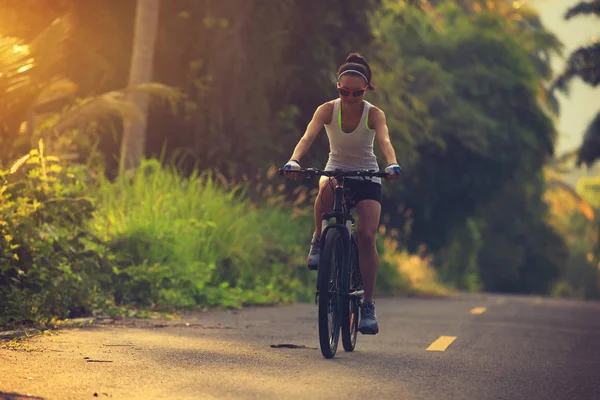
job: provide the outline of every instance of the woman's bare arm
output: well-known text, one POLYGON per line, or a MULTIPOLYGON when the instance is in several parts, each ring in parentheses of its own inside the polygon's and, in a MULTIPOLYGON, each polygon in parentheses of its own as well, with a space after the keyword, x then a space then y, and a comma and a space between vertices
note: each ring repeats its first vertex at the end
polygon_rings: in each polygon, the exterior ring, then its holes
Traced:
POLYGON ((325 103, 318 107, 314 114, 312 119, 308 125, 304 134, 295 148, 290 160, 295 160, 299 161, 308 151, 320 132, 324 125, 328 124, 331 122, 333 110, 333 105, 330 103, 325 103))
POLYGON ((377 108, 374 108, 372 118, 374 129, 376 133, 376 137, 379 144, 381 150, 387 161, 387 164, 397 163, 396 154, 390 139, 385 115, 383 111, 377 108))

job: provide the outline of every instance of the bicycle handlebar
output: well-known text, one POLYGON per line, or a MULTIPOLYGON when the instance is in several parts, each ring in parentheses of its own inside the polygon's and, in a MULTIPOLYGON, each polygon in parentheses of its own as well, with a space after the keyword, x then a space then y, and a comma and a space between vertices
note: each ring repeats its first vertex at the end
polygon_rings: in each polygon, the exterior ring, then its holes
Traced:
MULTIPOLYGON (((326 171, 313 168, 304 168, 300 170, 288 170, 288 172, 299 173, 305 174, 309 178, 315 176, 340 177, 386 177, 391 174, 384 171, 355 170, 353 171, 326 171)), ((285 169, 280 168, 279 173, 282 177, 285 173, 285 169)))

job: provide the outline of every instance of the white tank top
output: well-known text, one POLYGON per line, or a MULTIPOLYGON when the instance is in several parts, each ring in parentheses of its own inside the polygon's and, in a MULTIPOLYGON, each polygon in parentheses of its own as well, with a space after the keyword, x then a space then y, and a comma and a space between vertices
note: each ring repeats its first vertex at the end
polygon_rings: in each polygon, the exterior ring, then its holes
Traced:
MULTIPOLYGON (((325 168, 326 171, 332 171, 338 169, 343 171, 363 169, 379 171, 379 166, 373 148, 375 135, 375 131, 368 128, 368 117, 371 104, 364 100, 364 109, 359 124, 353 132, 347 133, 343 132, 341 124, 341 101, 338 97, 334 102, 333 116, 330 124, 325 125, 326 132, 329 139, 330 147, 329 158, 325 168)), ((372 182, 381 184, 381 179, 377 177, 369 178, 372 182)))

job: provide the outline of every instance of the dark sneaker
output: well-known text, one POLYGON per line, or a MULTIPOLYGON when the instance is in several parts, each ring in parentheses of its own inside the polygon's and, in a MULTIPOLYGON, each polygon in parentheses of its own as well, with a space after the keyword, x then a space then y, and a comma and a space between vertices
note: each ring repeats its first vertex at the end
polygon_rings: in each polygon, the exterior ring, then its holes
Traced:
POLYGON ((364 301, 361 306, 361 315, 360 322, 357 330, 363 334, 371 334, 373 335, 378 333, 378 323, 376 318, 375 309, 375 302, 368 302, 364 301))
POLYGON ((309 270, 316 270, 318 269, 320 250, 320 238, 318 237, 314 237, 311 241, 311 247, 307 258, 307 262, 309 270))

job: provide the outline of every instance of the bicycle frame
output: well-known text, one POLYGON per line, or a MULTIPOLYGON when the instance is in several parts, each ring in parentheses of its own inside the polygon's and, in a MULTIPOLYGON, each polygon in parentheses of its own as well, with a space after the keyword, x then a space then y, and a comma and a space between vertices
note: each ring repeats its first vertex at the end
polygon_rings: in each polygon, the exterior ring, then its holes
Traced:
MULTIPOLYGON (((322 230, 320 244, 320 251, 322 252, 327 232, 331 229, 338 229, 342 236, 344 245, 344 255, 341 274, 341 280, 342 288, 348 288, 349 273, 351 258, 351 227, 356 222, 350 210, 345 209, 343 205, 344 193, 344 176, 336 177, 336 185, 334 191, 334 206, 331 212, 322 214, 322 230), (331 218, 335 218, 335 223, 328 223, 331 218)), ((360 290, 350 293, 344 289, 341 294, 344 301, 352 297, 362 296, 365 290, 360 290)), ((318 296, 318 289, 316 294, 318 296)))
MULTIPOLYGON (((351 226, 356 223, 353 216, 349 211, 344 209, 343 202, 344 177, 336 178, 336 185, 334 191, 334 207, 332 212, 322 214, 322 229, 321 238, 325 238, 326 234, 329 229, 339 229, 344 239, 345 246, 345 250, 350 250, 346 247, 350 244, 351 226), (328 223, 331 218, 335 218, 336 222, 332 224, 328 223)), ((324 241, 321 239, 321 246, 324 241)))

